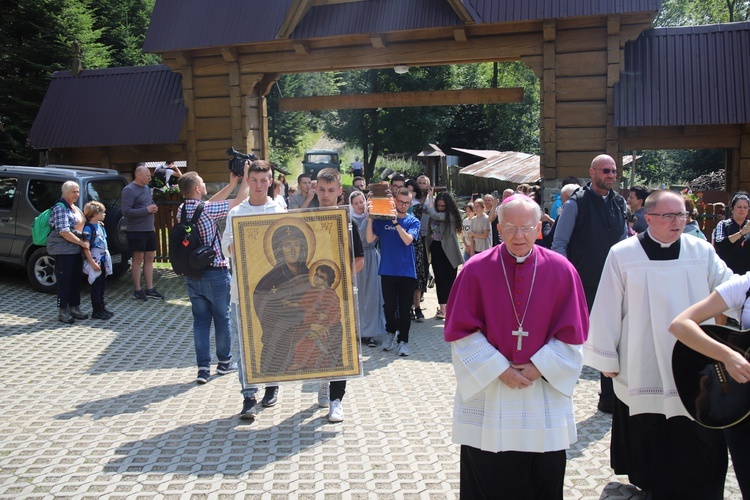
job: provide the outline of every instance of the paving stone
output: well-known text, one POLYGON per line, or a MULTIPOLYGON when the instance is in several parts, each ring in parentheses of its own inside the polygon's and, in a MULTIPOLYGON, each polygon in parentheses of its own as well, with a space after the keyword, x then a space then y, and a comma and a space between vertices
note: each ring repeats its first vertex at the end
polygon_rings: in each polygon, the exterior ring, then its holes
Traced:
MULTIPOLYGON (((14 367, 5 372, 0 407, 0 498, 217 499, 241 498, 360 499, 457 499, 459 482, 458 447, 450 441, 454 379, 448 347, 442 339, 442 323, 431 318, 413 325, 410 337, 411 356, 403 358, 377 348, 362 347, 365 376, 348 381, 344 405, 346 420, 338 425, 327 422, 327 410, 316 406, 317 382, 283 384, 277 406, 262 409, 252 424, 237 418, 242 402, 237 375, 215 376, 205 385, 197 386, 191 312, 184 281, 165 269, 156 269, 155 284, 168 300, 141 302, 132 298, 129 276, 108 284, 106 295, 116 317, 108 321, 83 320, 69 326, 56 321, 55 297, 32 291, 23 272, 6 272, 0 287, 0 355, 14 367)), ((585 368, 575 392, 579 441, 568 452, 564 495, 566 499, 638 499, 641 493, 609 468, 610 417, 597 411, 598 374, 585 368)), ((741 498, 733 472, 727 478, 725 498, 741 498)), ((437 305, 433 288, 428 291, 423 310, 434 311, 437 305)), ((83 289, 84 310, 88 310, 88 287, 83 289)))

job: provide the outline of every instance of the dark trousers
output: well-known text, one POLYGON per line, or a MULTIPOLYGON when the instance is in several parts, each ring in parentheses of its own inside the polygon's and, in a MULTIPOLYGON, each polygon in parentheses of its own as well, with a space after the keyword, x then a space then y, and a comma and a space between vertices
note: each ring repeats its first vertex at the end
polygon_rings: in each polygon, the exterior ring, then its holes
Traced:
POLYGON ((437 290, 438 304, 447 304, 452 287, 457 275, 457 269, 453 267, 443 249, 441 241, 433 241, 430 246, 431 260, 435 278, 435 283, 437 290))
POLYGON ((516 452, 512 451, 496 453, 481 450, 462 444, 460 460, 460 500, 475 499, 554 500, 562 500, 566 459, 565 450, 542 453, 516 452))
POLYGON ((74 254, 62 254, 54 255, 55 261, 54 273, 56 278, 57 290, 57 306, 60 308, 80 306, 80 298, 81 286, 83 278, 82 265, 82 253, 74 254))
POLYGON ((615 397, 610 451, 612 467, 616 474, 627 474, 631 483, 651 493, 653 499, 722 500, 728 464, 725 438, 721 430, 705 428, 685 416, 667 418, 660 414, 640 414, 631 416, 627 405, 615 397))
POLYGON ((103 268, 102 270, 102 274, 91 284, 90 288, 91 304, 95 311, 104 303, 104 294, 106 286, 106 278, 103 268))
POLYGON ((750 423, 745 425, 728 429, 724 429, 724 434, 732 459, 734 469, 741 491, 743 498, 750 499, 750 423))
POLYGON ((330 392, 329 395, 329 399, 332 401, 337 399, 342 401, 344 397, 346 388, 346 380, 335 380, 330 382, 329 387, 330 392))
POLYGON ((398 329, 399 335, 398 340, 408 343, 411 320, 409 312, 413 301, 413 295, 416 284, 415 278, 396 276, 381 276, 381 281, 382 293, 384 301, 384 309, 386 325, 386 332, 394 334, 398 329), (400 312, 397 317, 397 310, 400 312))

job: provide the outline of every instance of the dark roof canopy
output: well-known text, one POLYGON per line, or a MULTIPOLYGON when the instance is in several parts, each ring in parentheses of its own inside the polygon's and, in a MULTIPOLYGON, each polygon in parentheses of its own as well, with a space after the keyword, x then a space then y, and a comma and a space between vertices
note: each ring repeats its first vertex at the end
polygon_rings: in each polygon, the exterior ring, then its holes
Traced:
POLYGON ((369 0, 305 7, 313 4, 312 0, 157 0, 143 48, 147 52, 161 52, 259 43, 276 40, 283 27, 287 29, 285 22, 292 18, 290 38, 305 39, 356 34, 381 33, 430 28, 453 27, 465 24, 499 23, 636 12, 657 12, 661 7, 661 0, 369 0))
POLYGON ((625 68, 615 89, 615 124, 620 127, 641 126, 670 126, 750 123, 750 22, 677 28, 658 28, 646 32, 625 47, 625 68))
POLYGON ((168 144, 178 142, 186 112, 182 99, 181 76, 162 65, 140 67, 127 67, 96 70, 84 70, 75 78, 67 71, 54 73, 43 102, 29 134, 29 143, 37 149, 154 144, 168 144))

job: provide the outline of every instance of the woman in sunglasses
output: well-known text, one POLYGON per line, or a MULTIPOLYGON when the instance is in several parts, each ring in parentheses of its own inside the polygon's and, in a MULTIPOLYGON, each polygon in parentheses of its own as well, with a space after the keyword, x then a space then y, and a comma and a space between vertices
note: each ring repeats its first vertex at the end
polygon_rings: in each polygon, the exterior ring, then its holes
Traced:
POLYGON ((748 213, 750 209, 750 196, 745 192, 738 192, 732 199, 730 204, 731 210, 731 217, 719 222, 716 228, 715 237, 715 246, 718 255, 734 273, 740 275, 750 271, 750 234, 750 226, 748 219, 748 213))

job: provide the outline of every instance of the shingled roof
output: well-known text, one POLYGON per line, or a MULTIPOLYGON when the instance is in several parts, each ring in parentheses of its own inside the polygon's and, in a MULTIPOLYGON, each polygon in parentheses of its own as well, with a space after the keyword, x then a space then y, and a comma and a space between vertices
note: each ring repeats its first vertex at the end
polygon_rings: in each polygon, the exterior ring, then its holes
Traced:
POLYGON ((750 22, 700 26, 652 29, 625 46, 625 68, 615 89, 615 124, 620 127, 639 126, 667 126, 750 123, 750 22))
POLYGON ((75 78, 67 71, 54 73, 43 102, 29 134, 29 144, 37 149, 152 144, 170 144, 178 141, 186 113, 182 98, 181 76, 162 65, 139 67, 126 67, 83 71, 75 78))
POLYGON ((157 0, 144 44, 145 52, 161 52, 268 42, 277 39, 291 9, 302 8, 298 23, 292 23, 290 37, 296 39, 310 39, 323 37, 447 27, 468 24, 499 23, 637 12, 657 12, 661 7, 661 0, 371 0, 315 6, 306 10, 301 6, 314 4, 307 0, 157 0))

